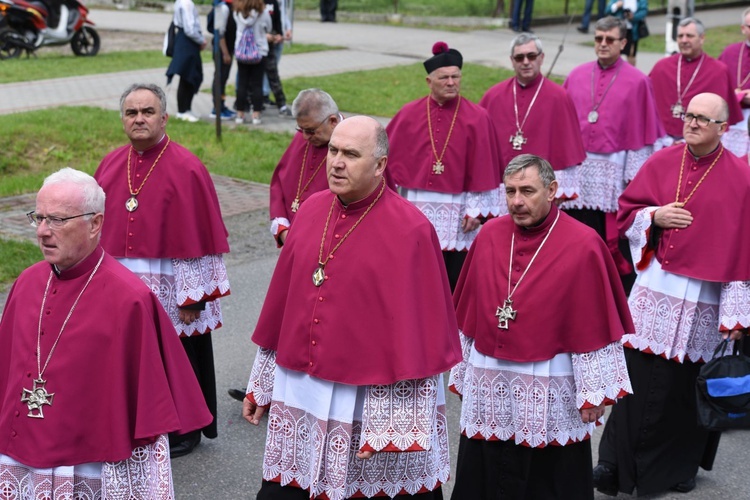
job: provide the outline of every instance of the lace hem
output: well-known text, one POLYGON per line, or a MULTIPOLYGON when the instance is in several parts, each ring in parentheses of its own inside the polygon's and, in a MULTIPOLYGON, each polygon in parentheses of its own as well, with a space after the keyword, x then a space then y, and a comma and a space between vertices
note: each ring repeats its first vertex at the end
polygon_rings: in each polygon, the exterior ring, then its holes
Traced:
MULTIPOLYGON (((270 481, 278 481, 283 485, 291 484, 310 491, 310 498, 317 498, 323 494, 330 500, 338 500, 359 496, 372 497, 382 495, 393 496, 403 493, 413 494, 433 490, 448 479, 450 465, 449 461, 444 398, 441 375, 434 380, 438 393, 437 404, 427 412, 435 415, 430 428, 416 430, 429 436, 429 447, 428 451, 399 452, 381 451, 368 460, 357 459, 355 453, 369 445, 362 422, 373 422, 373 416, 366 413, 374 409, 391 411, 382 405, 365 403, 371 388, 331 383, 278 367, 274 399, 271 405, 263 467, 263 478, 270 481)), ((391 392, 390 399, 400 398, 412 404, 398 404, 407 412, 419 411, 414 403, 416 385, 382 386, 377 392, 391 392)))
POLYGON ((747 121, 744 121, 739 124, 741 128, 730 127, 722 136, 721 141, 725 148, 737 156, 744 159, 750 152, 750 137, 747 132, 747 121))
POLYGON ((580 409, 586 406, 598 406, 603 403, 611 403, 627 394, 632 394, 633 392, 625 360, 623 347, 620 342, 615 342, 593 352, 577 354, 572 354, 573 373, 577 389, 576 400, 576 407, 580 409))
POLYGON ((750 327, 750 282, 746 281, 735 281, 722 284, 720 297, 719 320, 721 330, 730 330, 750 327))
MULTIPOLYGON (((175 268, 172 259, 146 259, 122 258, 118 260, 141 279, 157 297, 169 316, 179 336, 188 336, 206 333, 219 328, 222 323, 222 313, 219 299, 211 300, 206 302, 205 309, 201 311, 199 317, 189 325, 181 321, 179 317, 179 306, 184 304, 177 301, 178 289, 184 290, 188 285, 177 285, 175 279, 175 268)), ((186 273, 186 267, 182 266, 180 273, 184 277, 186 273)), ((199 278, 195 282, 204 282, 208 280, 199 278)), ((223 273, 226 277, 226 269, 223 273)), ((228 293, 228 282, 226 288, 228 293)))
POLYGON ((461 229, 461 222, 465 216, 478 217, 491 217, 498 216, 500 212, 500 200, 498 190, 453 194, 401 188, 402 195, 413 204, 429 219, 436 231, 442 250, 455 251, 468 250, 476 236, 480 228, 470 232, 466 233, 461 229))
POLYGON ((189 305, 202 301, 210 301, 230 294, 230 288, 225 263, 221 254, 203 256, 199 258, 183 259, 172 259, 176 293, 176 301, 179 306, 189 305))
POLYGON ((151 499, 158 500, 174 500, 173 483, 168 439, 166 435, 161 435, 153 444, 135 448, 130 459, 118 462, 104 462, 102 468, 102 476, 103 480, 102 497, 111 500, 151 499))
MULTIPOLYGON (((624 180, 626 184, 632 181, 642 166, 655 151, 658 146, 656 145, 647 145, 640 149, 636 150, 627 150, 627 157, 625 165, 624 180)), ((615 205, 615 212, 617 208, 615 205)))
POLYGON ((561 201, 573 200, 579 197, 581 190, 579 176, 579 166, 577 165, 560 170, 555 170, 555 177, 558 183, 558 189, 556 194, 556 198, 561 201))
POLYGON ((638 267, 643 259, 648 243, 649 233, 652 223, 652 213, 660 207, 647 207, 640 210, 636 215, 630 228, 628 228, 625 234, 629 241, 630 250, 633 257, 633 262, 636 268, 636 272, 638 272, 638 267))
POLYGON ((276 351, 263 348, 258 348, 249 379, 246 392, 251 395, 256 404, 260 406, 267 406, 271 404, 275 377, 274 377, 276 366, 276 351))
MULTIPOLYGON (((544 447, 548 445, 563 445, 588 439, 594 428, 602 422, 583 424, 576 402, 578 397, 571 354, 561 354, 548 361, 528 363, 509 362, 484 355, 472 348, 463 383, 464 387, 460 422, 461 432, 471 438, 508 441, 513 440, 515 444, 533 447, 544 447)), ((612 379, 622 378, 622 375, 611 375, 612 379)), ((586 363, 589 359, 579 359, 578 363, 586 363)))
POLYGON ((462 331, 459 330, 459 334, 462 352, 462 360, 450 370, 449 381, 448 383, 450 390, 461 396, 464 394, 464 381, 466 374, 467 365, 474 343, 474 339, 464 335, 462 331))
POLYGON ((697 280, 663 271, 655 259, 644 272, 639 275, 628 301, 636 333, 623 335, 622 342, 627 346, 682 363, 686 358, 694 362, 710 360, 716 347, 721 339, 718 329, 721 284, 697 280))
POLYGON ((49 469, 38 469, 26 466, 4 455, 0 455, 0 497, 11 499, 54 499, 99 500, 105 498, 109 500, 151 499, 158 500, 173 500, 174 494, 167 436, 162 435, 152 444, 136 448, 129 459, 118 462, 110 462, 83 464, 72 466, 62 466, 49 469))

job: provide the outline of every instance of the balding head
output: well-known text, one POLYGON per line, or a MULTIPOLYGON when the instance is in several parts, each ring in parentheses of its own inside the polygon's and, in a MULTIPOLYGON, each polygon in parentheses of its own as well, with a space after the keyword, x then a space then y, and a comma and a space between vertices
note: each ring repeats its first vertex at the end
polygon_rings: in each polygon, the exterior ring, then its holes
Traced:
POLYGON ((693 97, 687 108, 683 130, 685 141, 696 156, 702 156, 711 152, 719 145, 721 138, 728 126, 727 121, 729 114, 728 105, 724 99, 714 93, 702 93, 693 97))
POLYGON ((358 201, 366 197, 379 187, 387 163, 388 141, 384 128, 375 119, 365 116, 354 116, 342 121, 334 130, 329 143, 329 151, 327 163, 327 174, 331 191, 338 195, 342 202, 346 204, 358 201))

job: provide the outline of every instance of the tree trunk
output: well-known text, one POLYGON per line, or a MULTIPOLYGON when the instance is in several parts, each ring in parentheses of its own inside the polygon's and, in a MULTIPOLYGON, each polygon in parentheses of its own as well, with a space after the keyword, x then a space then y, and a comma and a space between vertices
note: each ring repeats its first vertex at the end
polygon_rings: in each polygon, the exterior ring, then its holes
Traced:
POLYGON ((495 8, 492 14, 492 17, 500 17, 504 16, 505 10, 505 0, 497 0, 497 3, 495 8))

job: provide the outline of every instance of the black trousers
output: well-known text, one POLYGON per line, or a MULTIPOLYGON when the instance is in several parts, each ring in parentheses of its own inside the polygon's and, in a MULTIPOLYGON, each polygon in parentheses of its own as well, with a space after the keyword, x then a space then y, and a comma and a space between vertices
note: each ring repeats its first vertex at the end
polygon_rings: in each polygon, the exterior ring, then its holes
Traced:
POLYGON ((594 499, 592 471, 591 445, 589 440, 562 446, 548 446, 544 448, 533 448, 517 445, 512 441, 490 441, 466 438, 463 434, 460 438, 455 483, 451 500, 573 500, 594 499))
POLYGON ((265 69, 271 91, 273 92, 276 104, 280 110, 286 104, 286 99, 278 71, 278 62, 276 58, 275 44, 269 43, 269 53, 265 60, 265 69))
MULTIPOLYGON (((309 491, 291 486, 282 486, 278 483, 264 480, 260 490, 257 495, 256 500, 309 500, 309 491)), ((389 497, 395 500, 404 500, 408 499, 419 500, 443 500, 442 490, 440 487, 433 491, 421 494, 411 495, 398 495, 394 497, 389 497)), ((387 497, 376 497, 380 499, 384 499, 387 497)))
MULTIPOLYGON (((205 400, 209 410, 214 417, 211 423, 202 429, 203 436, 212 439, 218 437, 217 414, 217 401, 215 372, 211 333, 180 338, 202 391, 205 400)), ((170 443, 175 444, 185 439, 190 439, 194 434, 176 435, 173 432, 170 436, 170 443)))
POLYGON ((248 95, 250 96, 252 106, 254 111, 259 112, 263 109, 262 83, 265 72, 265 62, 268 57, 264 57, 258 64, 246 64, 238 61, 237 66, 237 80, 236 101, 235 106, 237 110, 245 112, 249 111, 248 95))
POLYGON ((177 92, 178 113, 184 113, 191 110, 192 101, 196 91, 193 85, 188 82, 185 78, 180 77, 177 92))
POLYGON ((320 3, 321 20, 325 22, 336 22, 336 13, 338 2, 338 0, 321 0, 320 3))
POLYGON ((708 431, 699 427, 697 422, 696 395, 696 380, 701 364, 686 361, 682 364, 626 347, 625 354, 634 394, 625 397, 615 405, 607 421, 599 447, 599 462, 616 469, 620 491, 631 494, 636 488, 638 495, 653 494, 665 491, 677 484, 695 477, 699 466, 710 471, 718 448, 720 433, 708 431))
POLYGON ((450 285, 451 293, 455 290, 456 285, 465 260, 468 253, 467 251, 444 251, 442 252, 450 285))

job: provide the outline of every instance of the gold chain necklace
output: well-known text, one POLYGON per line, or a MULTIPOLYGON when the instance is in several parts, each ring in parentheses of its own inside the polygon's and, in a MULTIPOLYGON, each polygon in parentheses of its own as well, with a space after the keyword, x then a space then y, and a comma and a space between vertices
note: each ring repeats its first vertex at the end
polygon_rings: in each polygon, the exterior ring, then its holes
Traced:
POLYGON ((305 169, 308 151, 310 147, 310 143, 308 142, 305 148, 298 183, 296 195, 291 205, 292 212, 297 212, 301 204, 300 198, 303 191, 307 190, 311 183, 326 160, 326 155, 308 179, 303 188, 302 181, 305 169))
POLYGON ((51 406, 55 393, 48 393, 45 387, 46 381, 42 377, 54 353, 63 332, 81 297, 93 278, 100 266, 104 257, 104 252, 103 252, 81 291, 78 295, 73 304, 63 323, 56 339, 51 348, 43 367, 41 365, 41 338, 43 313, 50 284, 54 273, 51 271, 46 285, 40 310, 38 329, 36 355, 37 359, 38 377, 33 382, 32 390, 24 388, 21 397, 21 402, 26 402, 29 412, 27 417, 43 419, 44 418, 42 405, 47 405, 51 406), (38 414, 33 413, 38 410, 38 414))
POLYGON ((675 201, 678 207, 684 207, 710 172, 722 156, 724 149, 723 144, 716 158, 709 167, 683 202, 679 202, 679 197, 683 176, 683 171, 687 150, 687 146, 686 144, 683 153, 677 186, 675 201))
POLYGON ((444 156, 451 137, 459 109, 461 100, 461 96, 459 94, 458 99, 451 123, 441 154, 438 156, 437 151, 435 147, 431 120, 430 103, 431 97, 427 96, 427 116, 429 136, 432 150, 436 161, 433 165, 432 169, 433 173, 438 174, 438 175, 443 173, 445 169, 442 159, 444 156))
POLYGON ((555 227, 560 215, 559 210, 556 217, 547 233, 531 259, 529 263, 514 287, 511 290, 511 277, 515 236, 515 230, 513 231, 510 252, 510 259, 508 271, 508 295, 504 302, 503 306, 498 306, 495 315, 498 319, 498 328, 506 330, 509 328, 508 321, 516 319, 517 311, 512 308, 513 302, 511 298, 514 293, 529 270, 537 256, 549 237, 552 231, 555 227))
POLYGON ((131 156, 133 148, 132 144, 128 151, 127 172, 127 178, 129 191, 131 196, 126 202, 125 206, 128 211, 131 212, 135 211, 138 207, 138 202, 136 197, 140 192, 162 156, 166 150, 170 142, 169 136, 167 136, 167 142, 159 154, 141 183, 137 190, 133 190, 131 179, 131 156))
POLYGON ((355 223, 339 241, 333 249, 329 253, 325 260, 323 260, 324 249, 328 227, 336 201, 336 196, 334 196, 326 221, 323 234, 320 245, 318 266, 312 275, 312 279, 315 286, 319 287, 323 284, 326 277, 324 270, 325 265, 333 256, 333 255, 348 237, 367 215, 382 196, 386 187, 385 179, 383 179, 380 191, 375 199, 367 208, 355 223))

